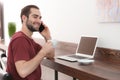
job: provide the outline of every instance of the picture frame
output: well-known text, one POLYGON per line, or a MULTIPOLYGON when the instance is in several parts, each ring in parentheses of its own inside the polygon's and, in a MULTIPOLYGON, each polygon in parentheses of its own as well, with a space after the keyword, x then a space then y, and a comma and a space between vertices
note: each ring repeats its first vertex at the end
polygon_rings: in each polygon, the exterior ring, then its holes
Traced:
POLYGON ((120 0, 97 0, 97 4, 98 14, 98 18, 99 22, 120 22, 120 0))

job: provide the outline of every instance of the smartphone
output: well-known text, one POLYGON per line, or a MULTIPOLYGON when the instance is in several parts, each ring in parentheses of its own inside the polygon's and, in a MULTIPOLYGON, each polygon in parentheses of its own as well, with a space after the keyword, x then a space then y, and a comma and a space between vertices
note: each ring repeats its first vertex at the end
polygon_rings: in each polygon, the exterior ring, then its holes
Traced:
POLYGON ((45 28, 43 24, 42 25, 41 23, 39 30, 41 33, 45 28))

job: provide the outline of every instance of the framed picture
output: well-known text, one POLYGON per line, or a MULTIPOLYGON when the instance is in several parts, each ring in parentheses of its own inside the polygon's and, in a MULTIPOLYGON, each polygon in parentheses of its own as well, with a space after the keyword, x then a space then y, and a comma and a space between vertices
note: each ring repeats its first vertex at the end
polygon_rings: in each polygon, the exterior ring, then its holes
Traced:
POLYGON ((98 13, 98 17, 100 22, 120 22, 120 0, 97 0, 97 5, 98 13))
POLYGON ((3 9, 3 5, 0 1, 0 39, 4 40, 4 20, 3 9))

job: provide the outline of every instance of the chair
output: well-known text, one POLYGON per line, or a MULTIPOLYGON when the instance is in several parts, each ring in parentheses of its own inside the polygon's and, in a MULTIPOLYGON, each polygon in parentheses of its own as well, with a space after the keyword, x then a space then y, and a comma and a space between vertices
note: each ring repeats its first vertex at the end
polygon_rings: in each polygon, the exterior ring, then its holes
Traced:
POLYGON ((5 52, 1 52, 0 50, 0 60, 1 66, 4 71, 6 71, 7 58, 5 52))
POLYGON ((0 51, 0 80, 12 80, 12 76, 8 73, 6 71, 7 58, 5 52, 4 51, 0 51))

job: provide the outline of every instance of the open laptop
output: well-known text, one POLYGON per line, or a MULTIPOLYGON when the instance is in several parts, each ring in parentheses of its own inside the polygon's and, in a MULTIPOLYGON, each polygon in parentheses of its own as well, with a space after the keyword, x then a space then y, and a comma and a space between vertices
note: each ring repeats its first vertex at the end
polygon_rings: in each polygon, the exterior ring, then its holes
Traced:
POLYGON ((97 40, 99 38, 95 37, 81 36, 81 38, 79 42, 77 47, 76 52, 75 54, 60 56, 56 57, 59 59, 70 61, 72 62, 77 61, 81 59, 85 59, 83 58, 87 59, 85 58, 90 59, 94 58, 96 48, 97 40))

